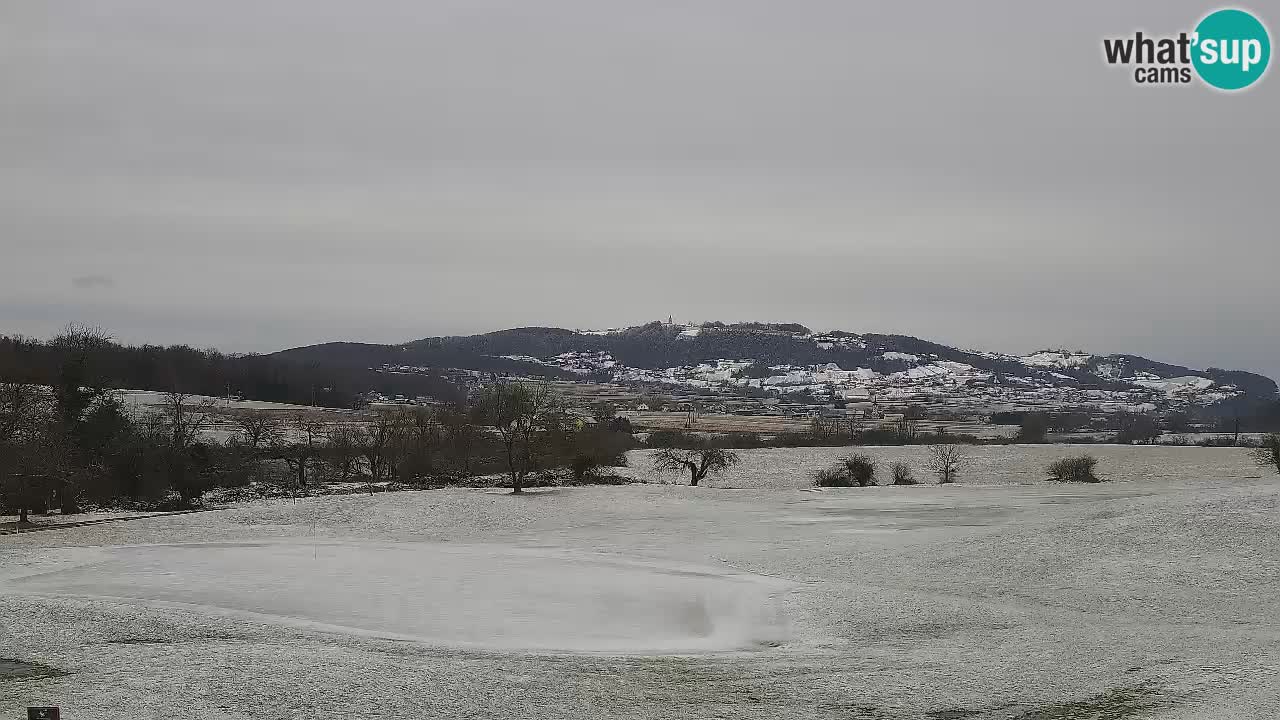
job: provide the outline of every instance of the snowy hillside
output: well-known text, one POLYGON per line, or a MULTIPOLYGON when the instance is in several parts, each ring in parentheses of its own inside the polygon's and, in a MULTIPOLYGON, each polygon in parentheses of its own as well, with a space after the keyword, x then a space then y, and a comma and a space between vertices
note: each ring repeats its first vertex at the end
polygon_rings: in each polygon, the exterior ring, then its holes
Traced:
MULTIPOLYGON (((1235 399, 1275 397, 1276 385, 1270 379, 1246 372, 1212 369, 1201 371, 1129 355, 1097 355, 1077 350, 1047 349, 1023 355, 959 349, 907 336, 813 331, 799 325, 701 323, 657 323, 609 330, 569 330, 557 328, 521 328, 474 336, 427 339, 394 346, 373 346, 360 357, 370 367, 451 367, 634 384, 647 383, 709 392, 762 397, 786 397, 803 402, 871 402, 940 404, 976 410, 1083 407, 1117 410, 1163 410, 1193 406, 1210 406, 1235 399)), ((327 345, 284 351, 285 358, 323 362, 327 345)))

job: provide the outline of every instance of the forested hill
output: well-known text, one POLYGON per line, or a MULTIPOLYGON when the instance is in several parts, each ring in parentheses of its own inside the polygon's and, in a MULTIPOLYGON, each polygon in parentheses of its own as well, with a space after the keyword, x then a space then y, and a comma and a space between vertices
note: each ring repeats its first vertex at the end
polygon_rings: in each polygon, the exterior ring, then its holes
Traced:
POLYGON ((751 360, 763 367, 834 365, 846 370, 864 368, 883 374, 907 372, 926 364, 958 363, 1004 378, 1026 378, 1031 382, 1105 388, 1127 387, 1136 382, 1172 379, 1204 378, 1206 388, 1235 387, 1244 398, 1274 400, 1278 388, 1272 379, 1254 373, 1213 368, 1198 370, 1132 355, 1095 355, 1076 351, 1054 350, 1023 356, 960 349, 909 336, 839 332, 816 333, 801 325, 760 323, 680 325, 656 322, 612 331, 580 331, 547 327, 524 327, 476 335, 427 338, 396 345, 333 343, 295 348, 271 356, 296 362, 335 363, 363 367, 399 366, 468 368, 492 371, 523 371, 555 376, 565 376, 563 363, 553 362, 559 356, 603 353, 619 366, 644 369, 674 368, 724 360, 751 360))
POLYGON ((1046 350, 1022 356, 956 348, 908 336, 843 332, 816 333, 800 325, 763 323, 678 325, 657 322, 618 330, 585 331, 540 327, 517 328, 478 335, 430 338, 394 345, 339 342, 296 348, 267 355, 234 355, 182 346, 126 346, 101 337, 55 338, 49 341, 0 336, 0 380, 57 384, 71 352, 87 352, 82 384, 146 390, 180 389, 205 395, 236 395, 255 400, 351 407, 366 393, 457 398, 461 392, 437 371, 453 368, 556 378, 670 383, 742 391, 755 394, 807 392, 815 398, 870 390, 884 397, 943 397, 962 393, 1000 406, 1013 398, 1023 405, 1043 401, 1067 406, 1100 397, 1166 407, 1193 406, 1212 408, 1219 414, 1237 414, 1261 404, 1279 405, 1274 381, 1254 373, 1213 368, 1197 370, 1132 355, 1095 355, 1079 351, 1046 350))
POLYGON ((32 383, 49 386, 72 382, 86 387, 184 392, 212 396, 236 396, 252 400, 343 408, 355 407, 366 392, 374 391, 389 395, 427 395, 446 400, 461 398, 459 389, 435 373, 393 374, 380 372, 358 364, 325 360, 301 361, 258 355, 235 355, 184 346, 131 346, 110 341, 104 334, 80 329, 46 341, 16 336, 0 336, 0 382, 32 383), (66 377, 73 370, 75 378, 66 377))

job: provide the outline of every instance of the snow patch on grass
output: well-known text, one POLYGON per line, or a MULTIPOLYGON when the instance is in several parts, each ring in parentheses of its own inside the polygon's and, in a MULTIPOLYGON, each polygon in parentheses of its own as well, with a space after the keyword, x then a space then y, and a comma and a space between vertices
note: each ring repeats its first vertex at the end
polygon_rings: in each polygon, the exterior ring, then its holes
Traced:
POLYGON ((56 570, 10 580, 8 593, 103 599, 142 605, 173 606, 301 628, 475 649, 656 654, 726 651, 778 644, 786 637, 770 598, 789 584, 763 577, 697 566, 568 551, 444 543, 330 542, 287 541, 130 546, 64 550, 66 564, 56 570))

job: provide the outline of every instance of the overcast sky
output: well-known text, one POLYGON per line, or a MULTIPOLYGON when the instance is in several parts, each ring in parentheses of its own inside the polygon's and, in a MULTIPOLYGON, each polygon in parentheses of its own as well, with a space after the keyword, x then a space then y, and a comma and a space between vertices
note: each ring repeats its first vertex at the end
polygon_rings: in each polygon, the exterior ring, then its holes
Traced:
POLYGON ((398 2, 303 0, 45 0, 0 3, 0 332, 48 336, 71 320, 102 325, 120 339, 260 351, 330 340, 395 341, 529 325, 606 328, 658 319, 795 321, 820 329, 904 333, 962 346, 1021 353, 1048 346, 1143 354, 1188 365, 1241 367, 1280 377, 1279 80, 1274 71, 1245 93, 1223 94, 1201 86, 1135 87, 1129 71, 1102 62, 1102 37, 1186 31, 1213 6, 1194 3, 910 3, 773 0, 409 0, 398 2))

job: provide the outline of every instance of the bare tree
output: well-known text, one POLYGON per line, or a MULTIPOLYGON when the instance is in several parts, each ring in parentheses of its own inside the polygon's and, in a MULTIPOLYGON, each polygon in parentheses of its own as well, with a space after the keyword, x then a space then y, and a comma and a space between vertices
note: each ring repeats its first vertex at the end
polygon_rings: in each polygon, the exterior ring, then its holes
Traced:
POLYGON ((180 448, 186 448, 197 441, 201 432, 209 424, 209 415, 214 402, 207 398, 203 398, 179 391, 172 391, 165 394, 161 407, 161 415, 164 419, 167 434, 171 445, 180 448))
POLYGON ((234 421, 241 434, 240 444, 253 454, 271 445, 275 437, 279 434, 280 424, 276 418, 264 412, 257 412, 252 411, 236 415, 234 421))
POLYGON ((195 475, 191 455, 192 448, 196 445, 201 433, 208 424, 213 401, 179 391, 172 391, 165 394, 160 410, 165 438, 165 462, 168 472, 170 484, 187 503, 199 497, 202 491, 195 475))
POLYGON ((58 355, 58 373, 52 384, 52 395, 57 425, 49 428, 48 439, 58 445, 58 454, 49 458, 57 461, 60 470, 50 478, 54 488, 55 503, 65 513, 79 512, 78 496, 92 462, 91 432, 87 425, 87 416, 110 395, 96 359, 102 349, 110 343, 110 336, 98 327, 70 324, 48 344, 58 355))
POLYGON ((247 481, 255 478, 259 480, 267 479, 266 468, 261 461, 278 451, 283 433, 283 423, 280 417, 273 413, 258 411, 249 411, 235 414, 230 419, 240 432, 227 441, 227 448, 234 451, 224 456, 224 469, 239 473, 247 481))
POLYGON ((666 448, 661 449, 654 455, 654 468, 659 473, 668 473, 688 471, 690 475, 690 486, 696 486, 709 474, 724 472, 739 461, 738 455, 732 451, 719 448, 705 447, 696 449, 666 448))
POLYGON ((343 424, 336 424, 327 429, 324 450, 324 456, 331 469, 344 481, 348 479, 354 470, 359 453, 359 437, 357 431, 349 425, 343 424))
POLYGON ((445 436, 444 440, 451 466, 449 472, 458 477, 470 477, 472 460, 475 447, 481 435, 481 431, 463 409, 451 409, 441 413, 440 418, 445 436))
POLYGON ((398 450, 396 454, 399 460, 396 475, 404 481, 413 481, 436 474, 435 455, 443 443, 443 432, 437 414, 430 408, 418 407, 401 414, 396 435, 398 450))
POLYGON ((321 445, 324 439, 324 427, 322 423, 303 414, 292 417, 288 427, 289 437, 285 437, 283 432, 274 435, 277 456, 286 463, 296 479, 298 490, 305 490, 308 486, 308 470, 320 453, 321 445))
POLYGON ((546 383, 530 384, 503 380, 483 390, 480 403, 486 423, 498 431, 506 452, 508 471, 514 494, 522 493, 525 478, 535 468, 536 438, 538 432, 554 422, 559 412, 559 402, 546 383))
POLYGON ((938 475, 940 484, 947 484, 955 482, 961 471, 968 463, 968 458, 959 446, 951 444, 929 445, 929 452, 930 456, 927 462, 928 469, 938 475))
POLYGON ((899 442, 906 444, 912 444, 917 440, 920 430, 920 424, 917 419, 904 415, 896 424, 895 429, 895 433, 899 442))
POLYGON ((366 459, 372 483, 382 478, 384 464, 394 439, 396 420, 392 413, 381 411, 375 413, 367 422, 361 425, 357 437, 359 453, 366 459))
POLYGON ((1253 449, 1252 454, 1255 460, 1260 466, 1267 467, 1273 467, 1280 473, 1280 434, 1271 433, 1263 437, 1259 446, 1253 449))
POLYGON ((99 327, 70 324, 49 343, 63 355, 54 389, 54 402, 61 421, 69 428, 77 427, 90 406, 107 391, 104 385, 91 367, 90 359, 93 354, 110 343, 111 337, 99 327))
POLYGON ((414 413, 406 410, 397 410, 389 413, 390 424, 388 438, 383 454, 383 467, 387 480, 405 481, 410 465, 409 461, 415 450, 415 428, 414 413))
POLYGON ((847 426, 850 439, 854 433, 852 421, 834 417, 824 417, 820 415, 816 415, 811 418, 810 425, 810 431, 813 436, 819 438, 839 437, 847 426))

